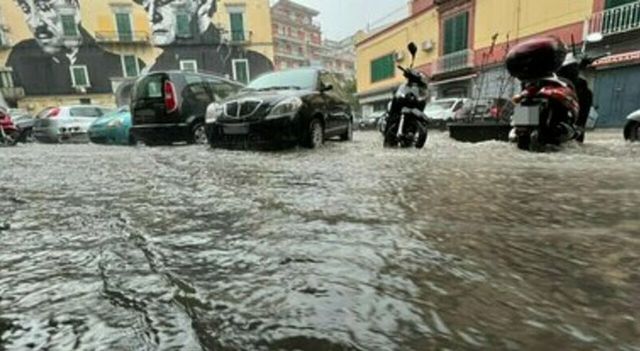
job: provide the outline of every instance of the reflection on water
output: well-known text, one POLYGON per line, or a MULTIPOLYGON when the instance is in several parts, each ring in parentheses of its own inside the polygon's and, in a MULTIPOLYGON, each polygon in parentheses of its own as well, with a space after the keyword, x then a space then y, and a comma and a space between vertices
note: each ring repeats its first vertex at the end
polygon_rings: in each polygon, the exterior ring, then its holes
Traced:
POLYGON ((517 151, 512 145, 492 142, 475 145, 452 142, 445 134, 433 134, 425 150, 382 150, 376 133, 361 133, 353 143, 331 143, 319 151, 298 150, 279 153, 226 152, 190 147, 148 149, 73 145, 55 146, 33 145, 1 150, 0 224, 0 350, 45 349, 332 350, 516 349, 565 349, 640 350, 640 219, 636 212, 640 204, 640 145, 625 144, 618 134, 597 134, 584 147, 572 146, 553 154, 530 154, 517 151))

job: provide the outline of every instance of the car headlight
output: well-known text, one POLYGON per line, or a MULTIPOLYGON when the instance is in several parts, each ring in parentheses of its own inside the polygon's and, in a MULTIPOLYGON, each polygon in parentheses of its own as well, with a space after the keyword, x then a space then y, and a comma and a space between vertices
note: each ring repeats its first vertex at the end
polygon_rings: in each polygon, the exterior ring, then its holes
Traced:
POLYGON ((120 118, 117 118, 112 120, 106 125, 111 128, 116 128, 122 126, 123 122, 124 121, 120 118))
POLYGON ((215 103, 211 103, 207 108, 207 110, 205 116, 205 123, 215 123, 219 117, 223 114, 224 106, 220 104, 215 103))
POLYGON ((275 106, 271 109, 270 113, 266 117, 266 119, 272 119, 284 117, 288 117, 296 113, 300 109, 303 104, 302 100, 297 97, 293 97, 284 100, 280 102, 275 106))

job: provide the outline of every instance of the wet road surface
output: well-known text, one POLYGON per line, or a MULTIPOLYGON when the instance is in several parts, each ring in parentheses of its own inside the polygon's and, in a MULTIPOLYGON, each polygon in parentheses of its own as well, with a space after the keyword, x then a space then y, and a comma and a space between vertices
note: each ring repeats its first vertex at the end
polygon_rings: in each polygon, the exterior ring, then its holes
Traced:
POLYGON ((624 143, 619 132, 592 136, 585 146, 570 146, 555 154, 531 154, 518 151, 511 145, 495 142, 473 145, 453 142, 444 134, 432 134, 425 150, 382 150, 376 132, 356 133, 354 143, 330 143, 319 151, 298 150, 274 153, 216 151, 196 146, 165 148, 135 148, 88 145, 29 145, 0 150, 0 350, 425 350, 429 349, 582 350, 640 350, 640 146, 624 143))

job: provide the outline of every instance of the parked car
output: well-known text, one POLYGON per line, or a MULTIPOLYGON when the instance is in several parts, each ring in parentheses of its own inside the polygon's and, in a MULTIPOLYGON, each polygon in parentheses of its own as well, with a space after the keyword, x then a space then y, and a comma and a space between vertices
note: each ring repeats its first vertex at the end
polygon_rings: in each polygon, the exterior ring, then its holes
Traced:
POLYGON ((32 133, 35 122, 35 118, 29 114, 26 110, 22 109, 9 109, 8 112, 11 117, 18 128, 21 132, 21 142, 30 142, 34 141, 32 133))
POLYGON ((378 111, 374 112, 366 118, 360 120, 359 124, 359 128, 363 130, 374 130, 378 128, 378 124, 379 120, 385 116, 386 112, 387 111, 378 111))
POLYGON ((640 141, 640 110, 637 110, 629 115, 627 118, 627 122, 624 129, 624 136, 626 140, 634 142, 640 141))
POLYGON ((246 148, 251 147, 291 146, 298 144, 308 148, 318 148, 327 138, 338 137, 342 140, 352 140, 353 120, 350 106, 347 102, 343 82, 335 75, 322 69, 310 68, 302 68, 271 73, 261 76, 249 84, 247 88, 237 96, 209 106, 206 121, 207 136, 212 147, 246 148))
POLYGON ((242 84, 224 78, 211 75, 179 71, 151 72, 138 78, 134 86, 131 103, 132 125, 130 130, 135 139, 151 146, 156 145, 166 145, 178 142, 184 142, 194 144, 206 144, 207 140, 204 127, 205 115, 208 105, 234 95, 242 88, 242 84))
POLYGON ((134 137, 130 134, 131 122, 131 116, 129 106, 123 106, 115 111, 98 118, 90 127, 88 132, 90 141, 97 144, 133 145, 136 143, 134 137))
POLYGON ((88 142, 87 132, 91 124, 98 118, 113 111, 113 109, 105 107, 93 105, 74 105, 48 108, 39 113, 33 127, 33 135, 37 141, 48 143, 71 142, 88 142))
POLYGON ((446 99, 440 99, 430 102, 425 108, 424 113, 426 114, 431 126, 444 128, 448 122, 452 122, 456 118, 456 114, 468 103, 469 99, 465 98, 448 98, 446 99))
POLYGON ((456 119, 469 120, 481 119, 484 120, 490 120, 502 122, 509 122, 515 108, 514 104, 511 100, 503 98, 482 98, 480 99, 469 99, 465 105, 456 116, 456 119))

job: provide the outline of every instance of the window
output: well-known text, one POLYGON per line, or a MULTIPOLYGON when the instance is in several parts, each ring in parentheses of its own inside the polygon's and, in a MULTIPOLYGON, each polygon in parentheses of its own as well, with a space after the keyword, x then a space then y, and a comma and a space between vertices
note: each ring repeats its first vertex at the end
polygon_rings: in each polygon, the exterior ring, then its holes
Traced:
POLYGON ((605 5, 605 9, 608 9, 616 7, 625 5, 627 4, 636 2, 638 0, 606 0, 605 5))
POLYGON ((163 92, 162 88, 165 77, 163 74, 152 74, 143 78, 142 81, 136 84, 136 88, 134 93, 135 99, 154 99, 163 97, 163 92))
POLYGON ((444 50, 443 54, 449 54, 464 50, 468 48, 468 43, 469 29, 468 25, 469 19, 469 12, 465 12, 456 16, 455 16, 444 21, 444 50))
POLYGON ((70 15, 64 14, 60 16, 60 20, 62 24, 63 34, 66 37, 77 37, 79 34, 74 15, 70 15))
POLYGON ((71 117, 89 117, 94 118, 102 116, 102 112, 95 107, 92 107, 88 106, 86 107, 74 107, 70 109, 69 113, 71 117))
POLYGON ((2 70, 4 71, 0 71, 0 87, 3 88, 10 88, 14 87, 14 85, 12 75, 12 71, 10 70, 2 70))
POLYGON ((123 71, 123 77, 135 77, 139 75, 139 65, 137 57, 134 55, 122 55, 121 60, 123 71))
POLYGON ((116 26, 119 41, 129 42, 133 40, 133 34, 131 17, 130 13, 126 12, 119 12, 115 14, 116 26))
POLYGON ((249 67, 248 60, 244 59, 235 59, 232 61, 233 65, 233 76, 235 80, 243 83, 248 85, 250 78, 249 71, 249 67))
POLYGON ((179 37, 184 37, 182 38, 188 37, 186 38, 191 37, 192 34, 190 24, 190 16, 185 12, 178 12, 176 15, 176 35, 179 37))
POLYGON ((234 12, 229 14, 230 18, 231 38, 233 42, 240 42, 245 41, 244 22, 244 14, 241 12, 234 12))
POLYGON ((371 62, 371 79, 372 83, 395 77, 395 65, 394 54, 392 53, 390 54, 376 59, 371 62))
POLYGON ((75 66, 70 66, 70 69, 73 87, 89 87, 90 83, 88 75, 87 66, 81 65, 77 66, 73 65, 75 66))
POLYGON ((180 62, 180 69, 183 71, 192 72, 196 73, 198 70, 197 60, 183 60, 181 61, 180 62))

